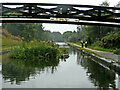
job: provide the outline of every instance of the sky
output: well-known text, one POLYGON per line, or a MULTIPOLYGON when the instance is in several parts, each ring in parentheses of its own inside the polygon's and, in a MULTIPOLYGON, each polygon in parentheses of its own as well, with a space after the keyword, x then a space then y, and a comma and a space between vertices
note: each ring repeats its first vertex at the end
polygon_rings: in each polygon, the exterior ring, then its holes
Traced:
MULTIPOLYGON (((102 2, 106 0, 0 0, 0 2, 10 2, 8 3, 13 2, 18 2, 33 3, 50 3, 65 4, 74 4, 89 5, 98 5, 102 3, 102 2)), ((45 30, 49 30, 53 32, 53 31, 57 32, 58 31, 62 33, 66 31, 72 31, 77 30, 77 25, 73 25, 63 24, 48 24, 44 23, 43 25, 45 28, 45 30)), ((113 6, 117 4, 120 0, 108 0, 106 1, 110 2, 110 6, 113 6)))

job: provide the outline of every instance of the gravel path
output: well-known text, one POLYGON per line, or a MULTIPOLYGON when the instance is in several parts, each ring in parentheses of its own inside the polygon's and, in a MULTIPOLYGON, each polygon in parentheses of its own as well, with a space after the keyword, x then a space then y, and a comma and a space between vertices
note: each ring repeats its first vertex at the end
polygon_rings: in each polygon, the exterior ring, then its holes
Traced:
MULTIPOLYGON (((103 51, 95 50, 89 48, 85 48, 85 47, 83 48, 94 52, 101 56, 107 57, 108 58, 113 59, 120 62, 120 55, 117 55, 111 52, 107 52, 103 51)), ((75 44, 74 44, 73 45, 80 47, 82 46, 75 44)))
POLYGON ((8 50, 6 51, 0 51, 0 55, 6 54, 7 53, 11 51, 8 50))

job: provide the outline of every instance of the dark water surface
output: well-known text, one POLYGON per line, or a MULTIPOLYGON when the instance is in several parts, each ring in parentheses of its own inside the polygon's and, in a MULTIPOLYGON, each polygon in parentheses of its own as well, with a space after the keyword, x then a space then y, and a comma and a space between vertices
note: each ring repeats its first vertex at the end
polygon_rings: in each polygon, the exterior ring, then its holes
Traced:
POLYGON ((5 88, 103 88, 101 87, 108 88, 119 88, 120 90, 120 76, 116 73, 115 72, 104 67, 93 61, 91 57, 84 54, 84 53, 73 48, 69 48, 69 55, 70 57, 65 60, 62 60, 54 62, 50 62, 49 64, 42 62, 39 64, 35 63, 31 63, 21 60, 11 60, 7 58, 7 55, 3 55, 2 72, 2 87, 5 88))
POLYGON ((1 75, 2 67, 2 56, 0 56, 0 90, 2 89, 2 73, 1 75))

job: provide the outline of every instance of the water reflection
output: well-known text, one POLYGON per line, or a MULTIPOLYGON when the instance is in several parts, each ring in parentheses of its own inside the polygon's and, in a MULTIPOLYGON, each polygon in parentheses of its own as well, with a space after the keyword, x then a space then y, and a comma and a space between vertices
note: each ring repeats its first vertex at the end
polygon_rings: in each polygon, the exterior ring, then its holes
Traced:
POLYGON ((2 77, 1 73, 2 69, 2 65, 1 60, 2 60, 0 56, 0 90, 2 89, 2 77))
POLYGON ((89 76, 90 81, 96 86, 99 88, 108 88, 112 87, 114 90, 116 88, 115 79, 115 73, 111 70, 109 70, 100 65, 92 60, 93 59, 89 57, 91 56, 86 55, 82 52, 77 52, 77 64, 81 65, 85 69, 87 70, 86 75, 89 76))
MULTIPOLYGON (((43 62, 37 63, 31 62, 31 63, 26 61, 20 60, 10 60, 6 57, 8 56, 3 57, 3 66, 2 70, 3 78, 6 83, 11 82, 11 84, 16 84, 21 85, 22 81, 30 81, 31 78, 38 78, 37 75, 40 75, 38 80, 35 80, 35 82, 42 83, 41 86, 38 84, 34 86, 37 87, 50 87, 54 88, 54 87, 58 88, 69 87, 76 87, 81 88, 86 86, 87 89, 87 86, 85 85, 89 85, 90 88, 97 87, 101 89, 102 88, 106 88, 105 90, 107 90, 107 88, 113 88, 113 89, 117 87, 118 88, 120 89, 120 75, 119 78, 116 78, 116 73, 111 70, 109 70, 100 65, 96 62, 95 63, 92 57, 91 59, 91 56, 85 54, 84 52, 78 51, 77 50, 73 48, 70 48, 68 49, 70 57, 67 59, 65 63, 58 60, 54 61, 52 59, 49 63, 43 62), (40 79, 40 78, 44 78, 45 80, 40 79), (117 85, 116 83, 116 79, 118 83, 117 85), (47 85, 48 86, 43 86, 43 85, 47 85), (46 73, 46 75, 44 74, 42 73, 46 73), (51 84, 49 83, 51 80, 51 84), (52 76, 50 75, 51 73, 52 75, 52 76), (44 81, 45 83, 45 84, 43 83, 44 81), (54 73, 55 75, 52 74, 54 73), (81 79, 82 77, 82 81, 81 79), (59 66, 61 67, 58 67, 59 66), (46 78, 48 79, 45 79, 46 78), (87 81, 84 81, 85 80, 87 81), (118 84, 118 87, 117 86, 118 84)), ((31 86, 30 82, 28 86, 31 86)), ((5 85, 9 85, 7 84, 2 84, 5 85)), ((13 86, 14 88, 14 85, 13 86)))
POLYGON ((73 55, 71 54, 76 55, 76 53, 77 53, 75 48, 74 47, 70 47, 68 50, 69 54, 73 55))
POLYGON ((59 60, 51 60, 48 62, 44 61, 40 62, 36 62, 35 64, 35 62, 31 62, 28 60, 7 60, 9 58, 6 58, 6 60, 4 58, 2 66, 2 71, 3 79, 7 82, 11 82, 11 84, 20 84, 22 80, 23 81, 28 81, 31 77, 35 77, 38 73, 39 74, 46 72, 49 73, 50 71, 52 75, 57 69, 58 63, 59 65, 59 60))
POLYGON ((60 47, 58 48, 69 48, 69 47, 66 43, 62 42, 57 42, 53 43, 56 44, 60 47))

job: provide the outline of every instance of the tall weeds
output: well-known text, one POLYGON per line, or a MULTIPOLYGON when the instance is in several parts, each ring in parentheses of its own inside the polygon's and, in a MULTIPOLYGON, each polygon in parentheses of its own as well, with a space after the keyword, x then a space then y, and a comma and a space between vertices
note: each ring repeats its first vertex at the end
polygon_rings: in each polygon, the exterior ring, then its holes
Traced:
POLYGON ((23 59, 25 60, 28 59, 26 60, 30 59, 28 60, 39 61, 46 60, 46 62, 49 60, 55 60, 59 58, 60 56, 60 52, 58 46, 55 45, 51 42, 42 42, 32 41, 28 43, 25 42, 21 45, 15 47, 11 50, 10 57, 12 58, 19 59, 23 59))

